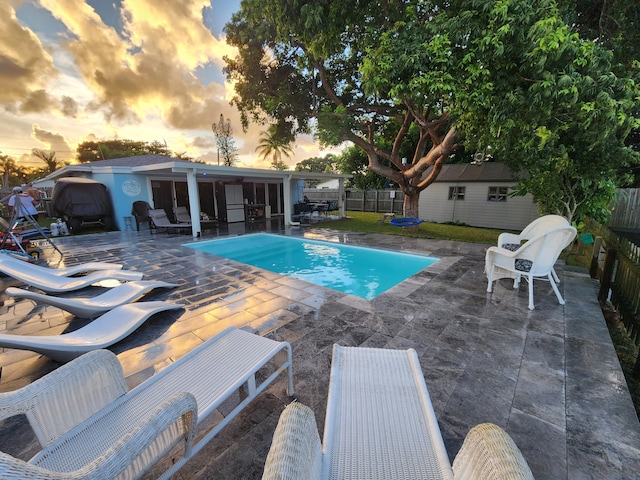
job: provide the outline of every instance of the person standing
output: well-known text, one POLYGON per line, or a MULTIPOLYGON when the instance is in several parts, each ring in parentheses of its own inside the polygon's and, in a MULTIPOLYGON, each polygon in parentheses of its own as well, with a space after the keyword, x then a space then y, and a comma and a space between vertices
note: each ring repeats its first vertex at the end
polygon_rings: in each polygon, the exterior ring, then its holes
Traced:
POLYGON ((23 191, 30 196, 36 201, 36 206, 40 201, 42 192, 37 189, 33 186, 33 182, 29 182, 26 186, 26 190, 23 186, 23 191))
POLYGON ((37 201, 25 192, 22 191, 22 187, 17 186, 13 188, 13 194, 8 201, 8 206, 10 215, 14 215, 15 212, 19 217, 23 217, 25 213, 30 214, 36 221, 38 217, 38 213, 35 207, 37 201), (16 209, 16 199, 19 199, 21 205, 16 209))

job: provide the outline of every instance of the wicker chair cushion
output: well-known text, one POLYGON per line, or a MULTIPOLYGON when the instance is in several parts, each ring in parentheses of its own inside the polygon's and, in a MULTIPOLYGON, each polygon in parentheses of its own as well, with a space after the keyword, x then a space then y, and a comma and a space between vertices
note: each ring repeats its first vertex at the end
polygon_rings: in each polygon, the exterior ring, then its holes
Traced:
POLYGON ((515 262, 515 269, 519 271, 525 272, 529 272, 531 270, 533 263, 532 261, 524 259, 516 259, 515 262))

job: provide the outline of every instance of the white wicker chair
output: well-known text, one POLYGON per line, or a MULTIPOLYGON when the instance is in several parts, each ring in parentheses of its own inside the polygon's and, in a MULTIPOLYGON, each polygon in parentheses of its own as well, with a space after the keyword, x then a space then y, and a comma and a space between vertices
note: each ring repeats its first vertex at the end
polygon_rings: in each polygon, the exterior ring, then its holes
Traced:
POLYGON ((550 229, 530 239, 520 246, 517 250, 513 251, 500 247, 491 247, 486 251, 485 266, 485 272, 488 278, 487 292, 492 292, 493 282, 501 278, 514 278, 514 288, 518 288, 522 276, 529 281, 529 309, 534 310, 533 284, 534 278, 546 278, 550 282, 560 304, 564 306, 565 302, 560 293, 553 277, 553 268, 561 252, 576 237, 576 228, 569 226, 563 226, 550 229))
POLYGON ((293 394, 290 345, 285 342, 278 342, 230 327, 128 392, 122 367, 114 354, 105 350, 97 350, 79 357, 29 385, 13 392, 0 393, 0 420, 21 414, 26 416, 42 447, 41 451, 27 462, 0 452, 0 479, 111 479, 138 478, 169 453, 179 455, 159 478, 168 478, 176 472, 252 400, 277 378, 281 372, 288 369, 288 393, 293 394), (226 417, 210 429, 194 444, 194 430, 207 425, 206 418, 231 397, 240 401, 226 417), (238 388, 244 388, 247 395, 237 395, 238 388), (257 372, 263 381, 257 383, 257 372))
POLYGON ((412 348, 406 351, 381 349, 342 347, 335 345, 332 365, 329 398, 326 415, 324 442, 321 446, 313 410, 295 401, 285 408, 277 425, 263 474, 263 480, 385 479, 528 480, 534 479, 526 461, 511 438, 499 427, 489 424, 481 424, 470 431, 451 468, 416 354, 412 348))
MULTIPOLYGON (((522 230, 520 234, 514 234, 506 232, 499 235, 497 246, 513 251, 517 250, 521 245, 524 242, 554 228, 564 226, 570 226, 569 222, 564 216, 550 214, 542 216, 533 221, 522 230)), ((560 279, 554 269, 551 270, 556 283, 560 283, 560 279)), ((574 240, 572 238, 569 243, 574 240)), ((568 243, 563 249, 568 246, 568 243)))

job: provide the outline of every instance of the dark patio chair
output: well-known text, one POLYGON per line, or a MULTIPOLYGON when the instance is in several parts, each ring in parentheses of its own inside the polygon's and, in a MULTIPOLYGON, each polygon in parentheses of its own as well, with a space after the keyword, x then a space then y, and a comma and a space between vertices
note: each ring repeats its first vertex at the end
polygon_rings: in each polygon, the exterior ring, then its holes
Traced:
POLYGON ((151 220, 149 216, 149 212, 151 209, 150 205, 145 201, 134 201, 133 204, 131 213, 135 219, 137 231, 141 230, 140 229, 140 225, 146 223, 151 230, 152 226, 151 220))

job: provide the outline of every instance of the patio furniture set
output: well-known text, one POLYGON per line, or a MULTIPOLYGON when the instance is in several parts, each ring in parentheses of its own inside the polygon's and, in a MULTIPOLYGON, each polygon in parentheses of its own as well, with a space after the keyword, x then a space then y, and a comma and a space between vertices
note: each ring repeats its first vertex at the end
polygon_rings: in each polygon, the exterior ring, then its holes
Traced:
MULTIPOLYGON (((91 263, 66 269, 42 268, 0 254, 0 271, 48 292, 68 291, 106 279, 131 280, 93 299, 64 299, 11 287, 6 293, 57 306, 83 316, 103 315, 74 332, 53 337, 0 335, 0 346, 34 350, 66 364, 21 389, 0 394, 0 421, 24 413, 41 445, 41 451, 27 462, 0 451, 0 478, 139 478, 168 454, 174 461, 161 478, 173 475, 244 408, 287 370, 287 395, 294 395, 291 346, 231 326, 129 391, 120 362, 114 354, 104 348, 120 340, 156 312, 183 307, 166 302, 132 302, 153 288, 174 286, 163 282, 140 282, 140 273, 123 271, 121 264, 91 263), (222 403, 234 397, 239 388, 245 392, 228 415, 196 440, 196 432, 222 403), (89 271, 93 272, 76 278, 72 275, 89 271)), ((530 479, 534 477, 517 446, 505 431, 493 424, 481 424, 470 430, 452 465, 449 461, 416 351, 335 346, 333 354, 323 441, 321 445, 313 411, 295 400, 283 409, 264 468, 263 479, 362 479, 379 478, 530 479)), ((553 267, 561 251, 575 239, 575 230, 562 217, 545 219, 516 235, 501 234, 498 246, 487 249, 486 268, 490 289, 497 278, 513 278, 516 288, 523 277, 529 282, 529 307, 533 309, 533 279, 543 277, 550 281, 560 303, 564 303, 555 283, 559 281, 553 267)))

